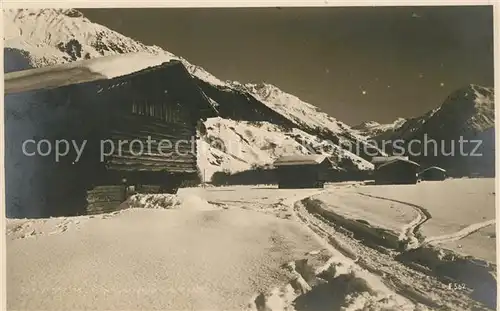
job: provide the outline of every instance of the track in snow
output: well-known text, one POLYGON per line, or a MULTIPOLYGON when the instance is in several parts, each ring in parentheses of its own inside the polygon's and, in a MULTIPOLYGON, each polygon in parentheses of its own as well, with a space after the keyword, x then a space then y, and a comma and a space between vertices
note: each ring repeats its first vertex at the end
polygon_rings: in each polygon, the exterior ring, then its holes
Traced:
MULTIPOLYGON (((392 239, 391 235, 380 234, 377 228, 372 227, 367 223, 361 226, 355 221, 348 222, 341 216, 322 207, 322 203, 309 199, 304 200, 297 205, 307 205, 298 209, 302 211, 301 219, 307 224, 322 228, 330 233, 329 241, 335 241, 330 245, 340 245, 355 257, 358 265, 382 277, 385 284, 401 295, 431 308, 457 310, 489 310, 496 309, 496 280, 493 276, 496 272, 496 266, 459 255, 451 251, 436 247, 430 243, 424 243, 425 240, 419 231, 422 225, 431 218, 430 213, 423 207, 406 202, 394 200, 387 198, 364 195, 371 198, 391 201, 408 206, 417 211, 419 216, 406 228, 409 233, 417 238, 418 243, 412 245, 405 241, 405 248, 393 247, 394 243, 387 243, 387 238, 392 239)), ((462 238, 473 232, 492 223, 484 222, 467 228, 457 233, 439 238, 445 241, 462 238)))
POLYGON ((494 219, 483 222, 477 223, 470 225, 463 229, 457 232, 450 234, 445 235, 426 238, 422 243, 423 245, 428 244, 434 245, 449 242, 456 241, 464 238, 482 229, 495 224, 497 220, 494 219))
POLYGON ((424 240, 423 235, 419 231, 422 225, 432 218, 432 217, 428 210, 421 206, 407 202, 392 199, 384 197, 376 196, 371 195, 360 192, 357 194, 364 196, 375 199, 383 200, 396 203, 402 204, 411 208, 416 211, 418 215, 416 218, 403 228, 402 237, 401 235, 400 240, 404 241, 406 250, 418 248, 424 240))
MULTIPOLYGON (((361 240, 353 230, 364 227, 363 222, 357 222, 357 227, 342 226, 339 222, 318 213, 312 208, 305 206, 311 197, 333 189, 291 192, 267 187, 261 190, 236 187, 229 198, 226 191, 222 197, 216 190, 210 192, 214 196, 210 201, 222 203, 228 208, 241 208, 255 210, 278 217, 298 221, 310 230, 325 246, 333 256, 333 260, 348 261, 351 268, 364 271, 377 279, 392 292, 410 301, 416 306, 426 307, 432 310, 490 310, 495 309, 490 292, 484 297, 477 297, 477 293, 483 289, 477 285, 477 280, 484 281, 486 269, 474 270, 478 279, 467 283, 460 278, 455 279, 442 274, 441 268, 448 270, 478 268, 470 266, 465 267, 463 261, 456 262, 438 258, 438 250, 427 246, 423 247, 421 239, 418 248, 410 249, 390 248, 394 243, 382 244, 381 236, 373 235, 366 235, 361 240), (426 257, 430 257, 432 264, 425 264, 426 257)), ((318 280, 306 286, 300 279, 267 293, 256 293, 249 306, 251 310, 276 310, 276 303, 279 310, 292 310, 297 301, 310 301, 304 297, 315 297, 319 299, 326 299, 325 305, 312 307, 307 310, 325 310, 328 306, 328 293, 345 291, 340 281, 342 273, 330 277, 329 281, 318 280)), ((418 237, 420 228, 431 217, 424 208, 403 202, 395 201, 417 211, 418 216, 403 231, 418 237)), ((399 238, 397 234, 390 238, 397 242, 399 238)), ((371 198, 382 200, 392 200, 385 198, 371 198)), ((492 286, 490 280, 484 283, 492 286)), ((300 310, 300 306, 294 310, 300 310)))
POLYGON ((459 282, 449 278, 445 278, 428 269, 413 262, 403 261, 398 257, 399 252, 381 247, 374 247, 374 244, 367 244, 363 241, 355 239, 352 234, 339 227, 336 223, 317 213, 311 212, 304 205, 308 200, 297 202, 294 209, 298 220, 310 228, 333 247, 346 256, 354 260, 358 266, 380 277, 387 286, 397 293, 419 305, 425 306, 432 309, 447 310, 491 310, 495 308, 491 304, 487 307, 489 300, 481 302, 481 299, 473 300, 474 290, 459 282))
POLYGON ((420 228, 428 221, 432 218, 432 216, 427 209, 419 205, 414 204, 398 200, 366 194, 358 191, 359 195, 365 196, 371 198, 389 201, 409 206, 417 212, 418 216, 406 226, 403 229, 403 233, 401 237, 402 240, 406 241, 406 250, 415 249, 421 246, 428 245, 435 245, 443 243, 457 241, 466 237, 484 228, 495 224, 496 220, 494 219, 472 224, 461 230, 454 233, 439 236, 425 237, 420 232, 420 228))

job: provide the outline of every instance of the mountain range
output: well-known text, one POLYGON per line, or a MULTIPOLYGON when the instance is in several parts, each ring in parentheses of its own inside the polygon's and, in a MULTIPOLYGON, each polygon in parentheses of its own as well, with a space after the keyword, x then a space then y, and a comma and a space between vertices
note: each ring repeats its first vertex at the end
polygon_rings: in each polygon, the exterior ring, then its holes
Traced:
MULTIPOLYGON (((148 46, 89 20, 79 11, 72 9, 21 9, 17 10, 4 10, 4 69, 8 72, 118 54, 144 52, 161 61, 180 60, 192 75, 201 89, 218 108, 220 117, 206 120, 205 125, 206 131, 200 137, 198 143, 199 148, 198 164, 205 180, 209 180, 215 172, 233 173, 270 165, 279 156, 297 153, 304 154, 324 152, 325 148, 317 148, 326 144, 333 144, 328 153, 334 160, 339 170, 373 170, 373 165, 369 162, 372 156, 386 154, 384 149, 373 145, 370 141, 399 138, 409 139, 437 131, 446 134, 447 139, 463 132, 481 134, 490 139, 490 134, 482 134, 494 132, 494 113, 493 90, 473 85, 458 91, 445 101, 443 105, 421 117, 396 120, 393 124, 383 125, 373 122, 368 122, 352 128, 346 124, 323 112, 318 108, 270 84, 252 84, 233 81, 222 81, 202 68, 157 46, 148 46), (236 142, 239 147, 237 152, 226 147, 236 142), (359 146, 358 152, 352 152, 351 146, 359 146)), ((140 70, 140 64, 131 64, 135 70, 140 70)))
POLYGON ((356 131, 359 135, 367 137, 375 137, 379 135, 392 130, 393 131, 401 127, 408 119, 402 118, 397 118, 393 123, 382 124, 375 121, 366 121, 352 127, 352 129, 356 131))
POLYGON ((393 153, 390 142, 402 140, 406 150, 410 150, 410 145, 413 140, 410 157, 417 161, 422 165, 429 166, 438 165, 447 169, 452 176, 467 176, 471 175, 494 176, 495 158, 495 130, 494 89, 472 84, 455 91, 447 97, 442 105, 418 117, 405 119, 401 118, 390 124, 381 124, 374 122, 365 122, 353 128, 361 134, 366 136, 387 153, 393 153))

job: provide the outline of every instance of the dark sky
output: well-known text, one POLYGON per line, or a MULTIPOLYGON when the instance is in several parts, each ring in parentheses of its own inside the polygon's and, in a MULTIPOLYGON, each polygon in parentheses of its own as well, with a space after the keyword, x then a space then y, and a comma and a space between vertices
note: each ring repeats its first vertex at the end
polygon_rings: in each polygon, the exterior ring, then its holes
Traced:
POLYGON ((352 125, 368 120, 391 123, 395 118, 416 116, 440 105, 451 91, 471 83, 493 87, 493 6, 469 7, 405 7, 307 8, 183 9, 173 8, 135 9, 81 9, 89 19, 149 45, 157 45, 202 67, 222 80, 237 80, 241 82, 265 82, 273 84, 285 91, 321 108, 332 116, 352 125))

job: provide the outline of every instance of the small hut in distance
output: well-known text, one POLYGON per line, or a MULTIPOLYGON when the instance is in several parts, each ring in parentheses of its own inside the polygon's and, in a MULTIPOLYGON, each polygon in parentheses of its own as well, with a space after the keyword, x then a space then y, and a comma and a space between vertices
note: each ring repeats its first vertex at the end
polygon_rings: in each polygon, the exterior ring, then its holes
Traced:
POLYGON ((306 188, 323 188, 328 175, 328 171, 332 169, 333 164, 327 156, 321 155, 294 155, 292 156, 283 156, 277 159, 274 163, 278 181, 278 187, 281 189, 306 188))
POLYGON ((376 184, 416 184, 418 181, 418 172, 420 165, 417 163, 410 160, 406 157, 390 157, 392 158, 385 161, 380 161, 379 163, 375 163, 375 168, 374 175, 376 184))
POLYGON ((447 177, 447 173, 445 169, 435 166, 434 166, 426 168, 419 173, 419 177, 421 180, 428 181, 441 181, 446 179, 447 177))
POLYGON ((376 169, 380 166, 386 163, 391 162, 398 159, 403 160, 409 160, 409 157, 407 156, 378 156, 372 158, 371 162, 374 166, 375 170, 376 169))

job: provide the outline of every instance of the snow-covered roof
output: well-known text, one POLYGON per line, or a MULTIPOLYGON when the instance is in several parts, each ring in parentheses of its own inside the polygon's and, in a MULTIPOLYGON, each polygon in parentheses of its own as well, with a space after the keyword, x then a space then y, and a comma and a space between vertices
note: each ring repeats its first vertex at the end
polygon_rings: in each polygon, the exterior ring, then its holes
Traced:
POLYGON ((371 161, 372 164, 376 164, 385 163, 393 161, 397 159, 405 160, 409 160, 409 157, 407 156, 381 156, 377 157, 373 157, 371 161))
POLYGON ((133 73, 147 68, 157 66, 175 59, 166 55, 154 55, 149 53, 141 52, 108 56, 56 65, 8 73, 4 75, 4 80, 5 94, 41 89, 48 89, 68 85, 118 77, 133 73))
POLYGON ((274 162, 274 166, 300 165, 315 165, 321 163, 326 159, 328 159, 329 160, 327 156, 323 155, 292 155, 290 156, 283 156, 279 158, 274 162))
POLYGON ((399 161, 404 162, 415 165, 416 166, 420 166, 419 164, 415 162, 408 159, 402 158, 403 157, 398 157, 396 158, 391 160, 380 165, 378 168, 381 168, 394 163, 399 162, 399 161))
POLYGON ((425 172, 429 170, 437 170, 442 172, 446 172, 446 170, 442 168, 436 166, 433 166, 429 167, 421 171, 421 173, 425 172))

